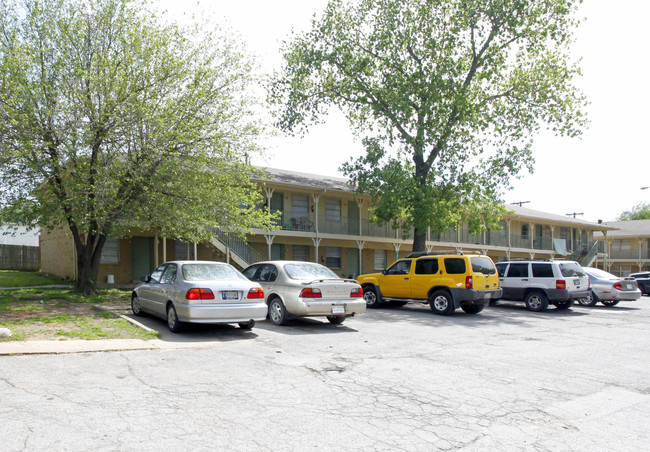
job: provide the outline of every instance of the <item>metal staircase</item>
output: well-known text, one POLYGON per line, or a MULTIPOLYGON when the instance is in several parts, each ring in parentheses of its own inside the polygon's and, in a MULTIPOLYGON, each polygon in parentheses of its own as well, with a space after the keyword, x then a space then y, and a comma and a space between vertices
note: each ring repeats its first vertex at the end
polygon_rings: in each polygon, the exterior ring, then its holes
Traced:
POLYGON ((599 252, 600 244, 601 242, 596 241, 594 243, 589 251, 584 257, 581 262, 581 266, 585 267, 589 267, 594 261, 598 252, 599 252))
POLYGON ((236 264, 243 269, 256 262, 266 260, 266 258, 243 240, 237 237, 232 236, 226 232, 215 228, 212 232, 214 235, 209 242, 228 257, 236 264))

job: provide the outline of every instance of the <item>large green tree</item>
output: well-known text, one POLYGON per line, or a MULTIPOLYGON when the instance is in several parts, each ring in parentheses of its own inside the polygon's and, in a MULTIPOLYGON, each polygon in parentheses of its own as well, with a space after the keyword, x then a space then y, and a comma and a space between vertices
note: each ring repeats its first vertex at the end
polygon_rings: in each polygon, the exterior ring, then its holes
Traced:
POLYGON ((1 202, 3 219, 50 229, 66 226, 74 239, 78 265, 77 288, 86 294, 94 290, 102 249, 107 238, 128 236, 135 228, 157 230, 162 236, 198 241, 209 237, 211 228, 224 227, 240 233, 254 227, 269 228, 270 217, 256 207, 262 196, 249 180, 251 170, 245 155, 258 151, 254 141, 261 131, 251 112, 253 104, 247 90, 251 82, 251 64, 240 43, 221 31, 198 26, 180 27, 139 0, 13 0, 0 4, 0 182, 3 194, 1 202))
MULTIPOLYGON (((293 36, 284 48, 284 68, 270 81, 269 98, 276 104, 277 124, 286 131, 302 134, 310 124, 319 122, 331 106, 341 109, 365 146, 366 155, 341 167, 361 191, 372 195, 376 219, 404 228, 414 227, 413 250, 425 249, 427 227, 438 233, 465 222, 473 233, 496 226, 505 210, 500 201, 511 180, 524 169, 533 170, 531 147, 535 133, 545 125, 561 135, 578 136, 585 122, 581 109, 586 101, 572 83, 580 68, 569 57, 568 48, 577 22, 573 17, 581 0, 362 0, 351 2, 332 0, 320 18, 313 21, 311 31, 293 36)), ((563 174, 562 163, 558 161, 558 178, 563 174)))

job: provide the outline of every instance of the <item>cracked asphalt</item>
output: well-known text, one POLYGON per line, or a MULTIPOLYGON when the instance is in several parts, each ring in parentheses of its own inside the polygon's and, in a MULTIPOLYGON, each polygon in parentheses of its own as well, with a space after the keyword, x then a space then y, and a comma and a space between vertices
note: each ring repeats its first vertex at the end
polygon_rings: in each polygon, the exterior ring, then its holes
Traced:
POLYGON ((166 349, 49 355, 0 356, 0 451, 105 451, 216 450, 241 451, 429 451, 433 450, 494 451, 573 451, 650 450, 650 296, 636 302, 622 303, 615 307, 575 307, 569 311, 527 312, 522 305, 503 303, 472 317, 460 311, 450 317, 434 316, 426 306, 372 310, 338 325, 311 319, 296 320, 284 328, 262 321, 251 332, 228 326, 192 328, 181 336, 166 332, 164 321, 145 317, 145 325, 162 331, 166 349))

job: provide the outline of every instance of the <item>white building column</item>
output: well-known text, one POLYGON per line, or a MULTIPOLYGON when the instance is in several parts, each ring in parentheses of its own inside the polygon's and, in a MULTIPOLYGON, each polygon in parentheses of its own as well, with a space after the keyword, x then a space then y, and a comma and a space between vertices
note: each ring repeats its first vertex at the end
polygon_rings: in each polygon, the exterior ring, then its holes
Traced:
POLYGON ((275 236, 271 235, 266 235, 264 236, 267 244, 268 250, 268 259, 271 260, 272 258, 272 246, 275 236))

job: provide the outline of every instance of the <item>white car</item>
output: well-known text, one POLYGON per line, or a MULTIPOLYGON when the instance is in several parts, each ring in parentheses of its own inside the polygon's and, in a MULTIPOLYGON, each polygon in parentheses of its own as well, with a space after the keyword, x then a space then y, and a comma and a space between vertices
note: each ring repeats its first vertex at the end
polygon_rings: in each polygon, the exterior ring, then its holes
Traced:
POLYGON ((213 324, 236 323, 243 329, 252 329, 257 321, 265 320, 267 308, 264 302, 264 291, 260 285, 250 281, 231 265, 225 263, 208 261, 171 261, 161 265, 149 276, 140 278, 144 281, 133 290, 131 304, 133 313, 137 316, 147 313, 166 319, 170 330, 175 333, 181 331, 185 323, 208 323, 213 324))
POLYGON ((328 268, 320 264, 300 261, 285 261, 279 260, 256 263, 243 270, 243 274, 252 281, 261 284, 265 292, 269 318, 275 325, 284 325, 291 317, 316 316, 325 316, 331 324, 341 324, 347 317, 366 312, 366 304, 361 286, 354 280, 341 278, 328 268))
POLYGON ((579 264, 575 261, 555 260, 529 260, 502 262, 496 263, 500 286, 503 291, 502 300, 524 301, 528 310, 538 312, 546 310, 549 304, 553 304, 558 309, 569 309, 575 301, 587 297, 589 293, 589 278, 579 264))

